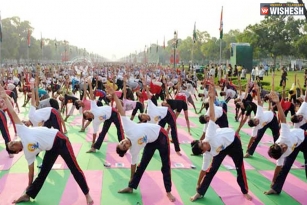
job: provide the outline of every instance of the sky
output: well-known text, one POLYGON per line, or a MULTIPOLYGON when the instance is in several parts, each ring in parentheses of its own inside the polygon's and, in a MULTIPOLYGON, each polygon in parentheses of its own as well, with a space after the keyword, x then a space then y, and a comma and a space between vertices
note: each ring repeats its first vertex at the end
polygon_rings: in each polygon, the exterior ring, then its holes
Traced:
MULTIPOLYGON (((258 23, 265 18, 260 15, 260 3, 283 3, 290 2, 297 3, 297 0, 280 0, 276 1, 258 0, 150 0, 55 0, 50 1, 42 0, 2 0, 0 4, 1 15, 2 19, 15 16, 20 17, 21 21, 29 21, 34 29, 33 36, 39 40, 41 33, 43 38, 47 38, 61 40, 66 40, 72 45, 84 48, 89 52, 95 53, 112 60, 130 55, 132 53, 143 51, 146 46, 157 43, 162 46, 164 38, 166 42, 173 38, 175 29, 178 31, 178 38, 184 39, 192 35, 195 21, 197 30, 206 31, 212 36, 219 37, 219 32, 221 9, 223 5, 223 18, 224 34, 233 29, 238 29, 241 31, 250 24, 258 23)), ((302 0, 307 6, 307 0, 302 0)))

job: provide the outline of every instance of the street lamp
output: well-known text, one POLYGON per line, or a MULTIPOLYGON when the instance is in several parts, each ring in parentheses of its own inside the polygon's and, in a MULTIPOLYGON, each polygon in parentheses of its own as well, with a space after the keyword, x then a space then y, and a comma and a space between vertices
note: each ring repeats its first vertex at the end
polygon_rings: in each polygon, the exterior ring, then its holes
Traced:
POLYGON ((178 32, 174 31, 174 35, 173 44, 174 54, 173 58, 174 62, 174 70, 176 66, 176 50, 178 41, 177 37, 177 33, 178 32))

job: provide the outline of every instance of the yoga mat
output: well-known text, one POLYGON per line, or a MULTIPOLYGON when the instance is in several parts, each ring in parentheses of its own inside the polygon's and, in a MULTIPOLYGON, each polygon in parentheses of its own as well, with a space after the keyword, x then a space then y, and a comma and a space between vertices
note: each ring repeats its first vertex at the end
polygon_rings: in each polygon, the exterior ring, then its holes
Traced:
POLYGON ((232 175, 230 172, 226 171, 218 171, 214 177, 213 178, 211 185, 210 185, 219 196, 224 203, 225 204, 250 205, 255 204, 253 205, 258 205, 263 204, 249 189, 249 194, 252 196, 252 200, 250 201, 246 199, 241 191, 236 179, 236 176, 232 175))
MULTIPOLYGON (((273 137, 266 134, 265 133, 260 141, 262 143, 270 143, 272 144, 274 142, 273 137)), ((247 134, 251 137, 252 132, 252 128, 242 128, 241 130, 247 134)), ((269 130, 271 129, 266 129, 269 130)))
POLYGON ((76 125, 80 126, 81 129, 82 123, 82 117, 84 116, 76 116, 72 122, 69 124, 72 126, 76 126, 76 125))
MULTIPOLYGON (((284 191, 296 200, 302 204, 306 204, 307 200, 306 201, 307 191, 307 185, 306 183, 290 173, 288 173, 286 180, 283 187, 283 191, 284 191)), ((262 175, 271 181, 274 175, 274 171, 270 171, 272 170, 268 171, 259 171, 262 175)))
POLYGON ((7 170, 9 170, 20 158, 23 154, 23 152, 19 152, 18 154, 14 154, 14 157, 12 158, 10 158, 6 150, 5 149, 0 152, 0 171, 7 170))
MULTIPOLYGON (((88 129, 87 133, 86 134, 86 141, 88 142, 92 142, 93 136, 94 130, 93 132, 93 128, 91 125, 88 129)), ((108 142, 109 141, 108 138, 108 133, 107 133, 104 139, 104 142, 108 142)), ((98 132, 96 136, 96 140, 97 140, 100 132, 98 132)))
POLYGON ((28 185, 28 173, 11 173, 4 175, 0 180, 0 203, 1 205, 5 205, 12 204, 13 201, 17 199, 23 194, 25 190, 28 185))
POLYGON ((177 205, 183 205, 182 199, 181 198, 173 182, 172 186, 172 192, 171 192, 176 199, 176 201, 172 202, 167 198, 166 193, 164 186, 163 180, 163 176, 161 171, 145 171, 140 182, 140 192, 142 196, 143 205, 164 205, 168 204, 177 205))
MULTIPOLYGON (((120 157, 116 152, 116 147, 118 143, 109 143, 107 144, 106 159, 106 163, 110 165, 109 167, 112 168, 130 168, 131 166, 131 156, 128 150, 124 157, 120 157)), ((141 155, 140 153, 140 157, 141 159, 141 155)))
MULTIPOLYGON (((234 163, 231 157, 227 156, 226 156, 223 161, 222 164, 225 168, 231 170, 235 170, 236 168, 234 163)), ((254 170, 254 166, 253 168, 249 163, 244 160, 243 159, 244 163, 244 166, 245 170, 254 170)))
MULTIPOLYGON (((86 199, 84 194, 72 175, 71 174, 66 184, 66 186, 59 204, 62 205, 75 205, 86 204, 86 199)), ((84 174, 86 178, 87 184, 90 190, 89 194, 90 194, 94 202, 94 204, 101 204, 100 200, 101 200, 102 183, 103 173, 102 171, 84 171, 84 174)))
MULTIPOLYGON (((188 116, 191 117, 199 117, 200 114, 196 114, 193 107, 192 106, 193 110, 189 110, 188 108, 188 116)), ((179 116, 184 118, 184 113, 185 112, 181 111, 179 116)), ((197 111, 199 111, 198 109, 197 111)))
POLYGON ((3 138, 0 138, 0 144, 4 144, 5 142, 3 138))
POLYGON ((191 168, 192 163, 182 148, 181 151, 182 156, 177 155, 176 151, 175 150, 173 145, 171 143, 170 148, 170 154, 171 168, 182 169, 191 168))
MULTIPOLYGON (((57 170, 65 169, 69 169, 66 164, 63 158, 59 155, 57 159, 52 168, 52 169, 57 170)), ((82 146, 82 144, 80 143, 72 143, 73 150, 76 157, 77 157, 80 150, 82 146)))
MULTIPOLYGON (((180 126, 187 127, 186 121, 185 118, 178 116, 177 121, 176 119, 176 123, 180 125, 180 126)), ((189 123, 190 121, 190 128, 194 128, 199 127, 190 120, 189 123)))
MULTIPOLYGON (((276 164, 276 160, 273 160, 275 159, 269 157, 268 154, 269 147, 264 145, 258 145, 256 149, 257 154, 258 153, 273 163, 276 164)), ((305 167, 301 165, 303 164, 297 161, 294 161, 294 162, 291 168, 294 169, 304 169, 305 167)))
POLYGON ((183 129, 177 128, 178 139, 179 143, 188 144, 190 144, 194 139, 188 132, 183 129))

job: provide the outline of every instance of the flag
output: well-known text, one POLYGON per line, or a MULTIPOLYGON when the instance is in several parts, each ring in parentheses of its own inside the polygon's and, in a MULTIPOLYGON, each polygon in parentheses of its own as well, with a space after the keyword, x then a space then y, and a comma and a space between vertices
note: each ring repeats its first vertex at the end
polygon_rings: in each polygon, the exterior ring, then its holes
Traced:
POLYGON ((30 49, 31 43, 31 33, 29 28, 28 30, 28 34, 27 39, 28 46, 30 49))
POLYGON ((220 19, 220 29, 219 27, 220 33, 220 39, 224 38, 223 37, 223 5, 222 7, 220 19))
POLYGON ((156 52, 158 52, 158 40, 157 43, 156 52))
POLYGON ((0 14, 0 42, 2 42, 2 37, 3 39, 2 32, 2 26, 1 13, 0 14))
POLYGON ((41 41, 40 45, 41 49, 43 49, 43 45, 42 32, 41 35, 41 41))
POLYGON ((193 37, 193 42, 195 43, 197 39, 196 28, 196 21, 194 24, 193 37))
POLYGON ((164 50, 165 48, 165 37, 164 35, 163 47, 164 50))

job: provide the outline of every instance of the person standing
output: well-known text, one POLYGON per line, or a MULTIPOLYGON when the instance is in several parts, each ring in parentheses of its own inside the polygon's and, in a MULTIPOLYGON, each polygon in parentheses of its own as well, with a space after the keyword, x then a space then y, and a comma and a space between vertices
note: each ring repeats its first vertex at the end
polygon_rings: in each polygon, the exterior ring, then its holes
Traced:
POLYGON ((213 86, 210 86, 209 91, 209 112, 210 120, 206 131, 206 135, 204 140, 196 140, 191 143, 193 155, 203 154, 203 164, 201 172, 200 172, 196 190, 197 192, 189 199, 192 201, 202 198, 205 194, 214 176, 217 172, 224 158, 228 155, 232 158, 235 164, 237 173, 237 181, 245 198, 250 201, 252 198, 248 193, 248 188, 244 165, 243 160, 243 154, 241 141, 232 128, 217 128, 217 125, 215 123, 215 113, 214 106, 215 92, 213 86))
MULTIPOLYGON (((270 100, 276 103, 280 120, 281 121, 280 136, 273 145, 271 145, 268 151, 268 155, 272 158, 276 160, 276 166, 270 189, 264 193, 268 195, 273 194, 280 194, 283 186, 286 180, 286 178, 299 152, 302 151, 306 162, 307 158, 307 137, 303 129, 299 128, 294 128, 290 129, 289 125, 287 124, 285 115, 280 103, 279 98, 277 94, 272 92, 270 95, 270 100)), ((305 166, 305 173, 307 177, 307 166, 305 166)))
POLYGON ((23 124, 12 106, 2 86, 0 86, 0 96, 5 100, 8 110, 11 114, 16 124, 18 134, 21 140, 16 140, 8 142, 8 149, 13 153, 17 154, 23 150, 26 159, 28 163, 29 172, 28 175, 28 186, 25 193, 17 199, 12 202, 15 203, 30 201, 30 198, 35 198, 41 189, 47 176, 56 160, 59 155, 61 155, 71 171, 85 196, 88 205, 92 205, 94 203, 89 193, 89 189, 84 174, 78 164, 74 155, 72 146, 68 138, 62 133, 56 129, 51 129, 44 127, 34 127, 30 128, 24 125, 23 124), (34 181, 34 163, 36 156, 40 151, 46 151, 43 161, 44 165, 34 181))
POLYGON ((140 123, 138 124, 132 121, 127 117, 125 116, 125 112, 122 106, 120 101, 111 87, 107 87, 108 91, 113 97, 116 103, 117 108, 119 113, 120 113, 124 128, 127 138, 121 140, 117 146, 116 151, 122 158, 128 150, 130 150, 131 156, 131 174, 129 182, 128 187, 118 191, 120 193, 132 193, 138 186, 144 172, 146 168, 154 154, 155 150, 159 150, 160 155, 162 164, 161 170, 163 175, 164 186, 167 194, 166 194, 168 198, 171 202, 175 202, 175 197, 172 195, 171 190, 172 183, 171 180, 170 157, 170 148, 169 141, 166 130, 160 126, 155 124, 149 123, 140 123), (142 158, 137 168, 137 165, 139 158, 139 154, 142 148, 144 148, 142 158))

